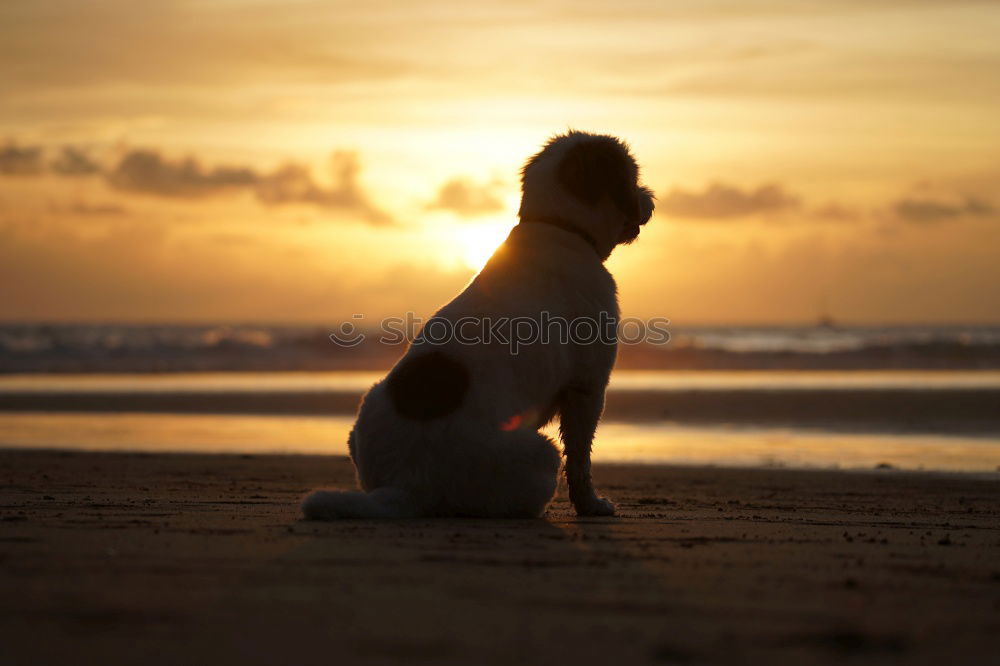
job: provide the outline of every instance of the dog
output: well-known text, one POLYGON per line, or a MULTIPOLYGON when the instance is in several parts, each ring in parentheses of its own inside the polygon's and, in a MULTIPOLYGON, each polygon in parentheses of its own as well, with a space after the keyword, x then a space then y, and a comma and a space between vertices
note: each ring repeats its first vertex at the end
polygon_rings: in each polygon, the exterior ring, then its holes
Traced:
POLYGON ((442 517, 540 517, 555 494, 561 461, 559 449, 539 428, 558 416, 570 501, 579 516, 613 516, 614 503, 597 495, 591 480, 591 443, 603 410, 605 390, 618 352, 613 330, 607 331, 610 339, 527 339, 521 348, 513 351, 507 339, 481 339, 467 333, 489 318, 524 323, 547 317, 550 322, 618 321, 616 283, 603 264, 616 246, 633 242, 654 211, 654 194, 639 182, 639 168, 627 145, 613 136, 573 131, 554 137, 524 165, 521 173, 522 195, 518 223, 468 287, 427 321, 404 356, 363 398, 348 444, 362 491, 315 491, 302 502, 306 519, 442 517), (433 322, 452 333, 430 336, 433 322))

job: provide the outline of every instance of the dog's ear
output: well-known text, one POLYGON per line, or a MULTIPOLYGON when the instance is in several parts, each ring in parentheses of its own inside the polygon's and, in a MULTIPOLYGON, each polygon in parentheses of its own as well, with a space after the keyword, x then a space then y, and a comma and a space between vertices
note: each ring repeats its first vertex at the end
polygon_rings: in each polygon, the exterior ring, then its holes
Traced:
POLYGON ((630 219, 638 218, 639 214, 636 187, 638 170, 626 147, 618 142, 601 137, 579 143, 570 148, 563 157, 558 168, 558 177, 561 184, 569 193, 587 205, 594 205, 607 196, 620 211, 630 219))

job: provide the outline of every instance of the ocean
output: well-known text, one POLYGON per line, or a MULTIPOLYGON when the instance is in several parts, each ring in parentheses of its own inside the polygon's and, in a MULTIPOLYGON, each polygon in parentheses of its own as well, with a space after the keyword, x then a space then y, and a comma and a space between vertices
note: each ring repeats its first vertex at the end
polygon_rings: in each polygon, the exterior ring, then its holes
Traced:
MULTIPOLYGON (((606 413, 597 435, 593 457, 599 461, 741 466, 772 466, 997 473, 1000 466, 1000 329, 994 327, 826 327, 694 328, 674 331, 668 345, 624 350, 609 389, 606 413)), ((374 344, 348 351, 330 342, 328 328, 320 326, 212 326, 20 325, 0 326, 0 447, 149 452, 346 454, 346 438, 359 397, 404 349, 374 344)))
MULTIPOLYGON (((130 372, 331 370, 386 369, 405 349, 405 345, 386 343, 378 329, 356 329, 366 337, 358 346, 337 346, 330 337, 343 325, 232 325, 0 324, 0 373, 25 372, 130 372)), ((629 344, 620 346, 618 367, 629 369, 697 370, 710 369, 1000 369, 1000 326, 837 326, 828 324, 811 326, 734 327, 669 326, 670 338, 665 344, 629 344)))

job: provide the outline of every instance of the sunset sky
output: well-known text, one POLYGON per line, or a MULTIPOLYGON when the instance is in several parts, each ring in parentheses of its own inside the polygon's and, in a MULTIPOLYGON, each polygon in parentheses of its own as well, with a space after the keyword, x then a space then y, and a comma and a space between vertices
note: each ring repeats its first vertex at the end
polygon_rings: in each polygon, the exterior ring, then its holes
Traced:
POLYGON ((844 322, 1000 322, 1000 9, 995 2, 874 1, 434 2, 243 1, 175 2, 10 0, 0 6, 0 318, 9 321, 188 321, 327 322, 362 313, 371 318, 413 311, 424 316, 457 292, 516 221, 518 168, 551 135, 572 128, 615 134, 629 141, 658 202, 658 211, 635 245, 617 250, 608 264, 618 282, 625 314, 670 317, 676 324, 810 322, 825 310, 844 322))

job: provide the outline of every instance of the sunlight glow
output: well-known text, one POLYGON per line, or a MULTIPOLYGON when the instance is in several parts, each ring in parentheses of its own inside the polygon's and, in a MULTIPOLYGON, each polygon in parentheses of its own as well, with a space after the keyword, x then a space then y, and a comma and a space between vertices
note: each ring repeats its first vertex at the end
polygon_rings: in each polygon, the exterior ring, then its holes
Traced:
POLYGON ((482 268, 498 246, 503 242, 510 230, 510 225, 501 223, 481 223, 479 224, 471 224, 460 230, 456 237, 462 262, 469 268, 477 271, 482 268))

